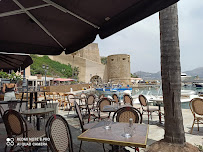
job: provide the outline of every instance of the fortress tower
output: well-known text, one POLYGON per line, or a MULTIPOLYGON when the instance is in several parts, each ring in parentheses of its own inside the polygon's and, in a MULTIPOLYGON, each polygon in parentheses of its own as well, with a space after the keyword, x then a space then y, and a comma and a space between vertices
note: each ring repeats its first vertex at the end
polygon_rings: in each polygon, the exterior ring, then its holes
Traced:
POLYGON ((107 62, 108 76, 108 80, 113 82, 115 83, 119 83, 130 84, 130 77, 131 79, 130 70, 130 56, 126 54, 118 54, 116 55, 111 55, 107 57, 107 62))

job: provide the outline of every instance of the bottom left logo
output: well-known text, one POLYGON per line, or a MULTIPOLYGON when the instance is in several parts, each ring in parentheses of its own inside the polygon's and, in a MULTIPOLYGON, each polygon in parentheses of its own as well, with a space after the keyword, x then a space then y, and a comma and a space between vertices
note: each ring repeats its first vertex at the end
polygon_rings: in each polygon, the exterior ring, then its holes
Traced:
POLYGON ((6 145, 9 146, 14 146, 14 138, 7 138, 6 141, 6 145))

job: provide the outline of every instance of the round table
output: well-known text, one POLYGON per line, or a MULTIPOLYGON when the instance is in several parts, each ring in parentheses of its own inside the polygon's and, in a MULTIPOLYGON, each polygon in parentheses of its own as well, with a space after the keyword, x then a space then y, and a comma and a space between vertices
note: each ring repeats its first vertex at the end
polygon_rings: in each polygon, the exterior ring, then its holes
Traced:
POLYGON ((54 109, 52 108, 39 108, 37 109, 32 109, 26 110, 21 112, 21 114, 31 116, 32 115, 36 115, 37 117, 37 130, 40 130, 40 117, 39 116, 43 114, 48 114, 46 113, 54 112, 54 109))

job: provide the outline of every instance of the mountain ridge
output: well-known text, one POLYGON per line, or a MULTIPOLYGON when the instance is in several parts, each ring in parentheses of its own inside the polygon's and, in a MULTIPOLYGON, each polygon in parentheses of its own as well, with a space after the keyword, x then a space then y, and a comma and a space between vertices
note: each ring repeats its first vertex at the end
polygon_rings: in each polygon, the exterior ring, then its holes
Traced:
MULTIPOLYGON (((153 79, 157 80, 160 80, 161 78, 161 71, 154 73, 146 72, 142 71, 138 71, 133 74, 137 75, 139 77, 143 78, 145 80, 155 80, 153 79)), ((199 68, 195 68, 195 69, 182 72, 183 73, 185 73, 189 76, 198 76, 199 78, 203 78, 203 67, 197 67, 199 68)))

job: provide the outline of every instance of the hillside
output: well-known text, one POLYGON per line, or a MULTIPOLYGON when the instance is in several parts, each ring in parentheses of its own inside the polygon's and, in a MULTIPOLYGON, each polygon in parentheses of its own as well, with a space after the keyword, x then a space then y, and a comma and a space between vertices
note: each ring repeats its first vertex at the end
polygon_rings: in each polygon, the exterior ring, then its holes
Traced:
POLYGON ((160 80, 161 78, 161 72, 153 73, 140 71, 136 71, 138 72, 135 72, 135 76, 136 75, 139 77, 143 78, 145 80, 160 80))
POLYGON ((198 76, 199 78, 203 78, 203 67, 200 67, 193 70, 183 72, 187 74, 187 75, 194 76, 198 76))
MULTIPOLYGON (((33 64, 31 66, 31 75, 40 74, 44 75, 45 73, 44 69, 42 67, 43 64, 49 67, 49 69, 47 71, 47 75, 51 76, 52 77, 63 77, 65 78, 72 77, 72 68, 70 64, 68 65, 62 64, 56 61, 51 60, 48 56, 38 57, 40 56, 34 55, 29 55, 31 56, 33 60, 33 64)), ((74 71, 78 71, 78 68, 74 68, 74 71)))
MULTIPOLYGON (((136 71, 138 72, 135 72, 135 76, 136 75, 139 77, 143 78, 145 80, 160 80, 161 78, 161 73, 160 71, 156 73, 152 73, 140 71, 136 71)), ((203 78, 203 67, 200 67, 189 71, 185 71, 182 73, 185 73, 190 76, 198 76, 199 78, 203 78)))

